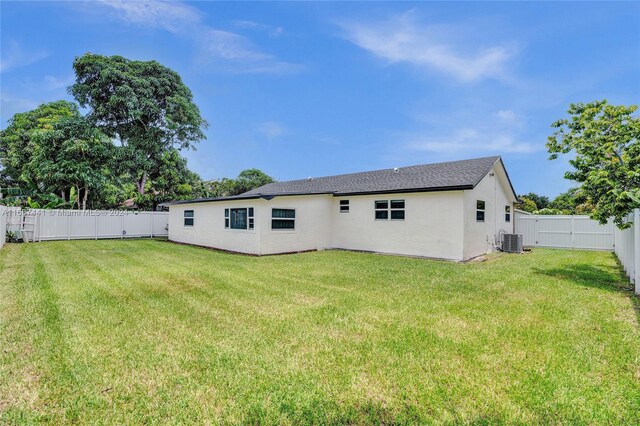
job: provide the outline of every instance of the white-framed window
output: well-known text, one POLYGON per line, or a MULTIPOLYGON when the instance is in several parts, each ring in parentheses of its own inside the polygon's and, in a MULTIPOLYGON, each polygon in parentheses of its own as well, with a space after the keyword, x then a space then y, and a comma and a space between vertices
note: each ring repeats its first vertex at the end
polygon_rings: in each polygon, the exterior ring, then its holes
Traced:
POLYGON ((340 213, 349 213, 349 200, 340 200, 340 213))
POLYGON ((271 230, 295 230, 295 220, 296 214, 295 209, 272 208, 272 213, 271 230))
POLYGON ((225 208, 225 229, 236 229, 243 230, 250 229, 248 230, 254 229, 254 207, 248 208, 225 208))
POLYGON ((505 206, 505 222, 510 222, 511 220, 511 206, 505 206))
POLYGON ((401 221, 405 220, 405 200, 376 200, 374 203, 375 216, 375 220, 392 220, 401 221))
POLYGON ((476 205, 476 221, 479 222, 484 222, 485 220, 485 201, 481 200, 477 200, 476 205))
POLYGON ((193 227, 194 225, 194 210, 185 210, 184 213, 184 226, 187 227, 193 227))

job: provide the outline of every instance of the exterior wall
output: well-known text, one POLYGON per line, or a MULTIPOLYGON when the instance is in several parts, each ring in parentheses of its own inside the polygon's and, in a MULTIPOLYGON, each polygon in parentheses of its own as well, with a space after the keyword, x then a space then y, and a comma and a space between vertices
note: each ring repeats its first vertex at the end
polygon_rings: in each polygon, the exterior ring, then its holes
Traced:
POLYGON ((378 194, 338 197, 327 195, 281 196, 269 200, 259 199, 222 201, 171 205, 169 217, 169 240, 252 254, 262 255, 334 248, 369 251, 394 254, 423 256, 453 260, 465 260, 491 251, 498 245, 500 232, 513 233, 514 214, 513 205, 515 201, 503 166, 499 162, 473 190, 414 193, 378 194), (224 229, 224 208, 255 208, 255 230, 224 229), (405 200, 405 220, 375 220, 375 200, 405 200), (271 230, 271 208, 288 208, 296 210, 295 230, 271 230), (476 222, 476 203, 477 199, 485 201, 485 222, 476 222), (194 227, 184 227, 184 210, 194 210, 194 227), (340 213, 340 200, 349 200, 349 213, 340 213), (505 222, 505 206, 511 206, 511 222, 505 222))
POLYGON ((463 260, 463 191, 458 191, 365 195, 346 197, 334 197, 331 215, 333 219, 333 232, 332 247, 337 248, 429 257, 456 260, 463 260), (383 221, 375 220, 374 201, 379 200, 405 200, 405 221, 383 221), (349 213, 340 213, 339 208, 340 200, 349 199, 350 205, 349 213))
POLYGON ((331 210, 333 203, 332 196, 326 195, 316 195, 314 196, 290 196, 278 197, 266 202, 264 207, 257 213, 261 224, 261 245, 260 254, 270 254, 294 252, 312 250, 322 250, 329 247, 332 228, 331 223, 332 217, 331 210), (295 230, 271 230, 271 212, 272 208, 296 209, 295 230))
POLYGON ((171 205, 169 215, 169 240, 178 242, 198 245, 251 254, 260 254, 260 232, 262 223, 256 219, 253 230, 224 229, 224 208, 239 208, 252 207, 256 209, 254 214, 259 214, 264 208, 264 200, 235 200, 232 201, 171 205), (194 210, 194 225, 190 227, 184 226, 184 210, 194 210))
POLYGON ((278 197, 271 200, 256 199, 221 201, 217 202, 171 205, 169 217, 169 239, 173 241, 205 246, 227 250, 259 255, 324 249, 329 246, 331 229, 331 197, 326 195, 316 196, 296 196, 278 197), (224 229, 224 209, 229 208, 254 208, 254 230, 224 229), (295 230, 271 230, 271 208, 289 208, 296 209, 295 230), (184 227, 184 210, 194 210, 194 227, 184 227))
POLYGON ((498 163, 478 184, 474 189, 465 191, 464 198, 464 259, 469 259, 495 250, 500 245, 500 233, 514 233, 514 206, 515 198, 511 190, 504 168, 498 163), (485 222, 476 221, 476 200, 485 200, 485 222), (505 206, 510 206, 511 214, 510 222, 505 221, 505 206))

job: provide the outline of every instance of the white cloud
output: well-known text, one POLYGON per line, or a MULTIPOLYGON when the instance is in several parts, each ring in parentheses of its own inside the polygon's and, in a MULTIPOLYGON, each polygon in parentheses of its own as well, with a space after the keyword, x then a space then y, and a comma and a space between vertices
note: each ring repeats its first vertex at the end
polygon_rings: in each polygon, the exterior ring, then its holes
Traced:
POLYGON ((249 61, 252 62, 261 61, 272 58, 271 56, 254 49, 249 40, 243 36, 230 32, 213 29, 208 29, 202 34, 201 43, 207 54, 216 57, 229 60, 249 61))
POLYGON ((516 121, 518 119, 517 115, 514 111, 510 110, 499 110, 496 114, 497 116, 500 120, 508 123, 516 121))
POLYGON ((165 30, 171 33, 194 42, 201 49, 197 60, 200 65, 226 63, 233 72, 261 73, 290 73, 300 71, 303 66, 279 60, 276 56, 263 51, 252 43, 247 37, 233 32, 217 29, 205 24, 201 13, 196 9, 181 2, 173 1, 121 0, 98 0, 101 4, 111 9, 115 18, 130 24, 165 30))
POLYGON ((517 141, 513 135, 490 135, 473 128, 460 129, 445 137, 418 137, 414 136, 405 146, 410 150, 452 154, 461 153, 469 154, 486 153, 498 154, 505 153, 526 153, 538 150, 535 146, 529 143, 517 141))
POLYGON ((282 36, 285 33, 283 28, 279 26, 273 26, 253 21, 247 20, 235 20, 233 22, 236 27, 246 29, 261 31, 266 32, 270 37, 275 38, 282 36))
POLYGON ((284 135, 288 133, 288 129, 281 123, 271 121, 267 121, 262 123, 258 126, 258 131, 269 139, 274 139, 284 135))
POLYGON ((543 148, 543 143, 534 143, 526 136, 527 132, 525 122, 515 111, 507 109, 501 109, 491 113, 465 110, 448 114, 446 118, 433 116, 433 120, 426 121, 426 126, 419 132, 415 131, 403 137, 405 148, 409 151, 419 151, 443 154, 450 154, 454 157, 462 153, 470 155, 481 154, 526 153, 537 151, 543 148))
POLYGON ((54 76, 50 75, 46 75, 44 78, 44 83, 42 88, 46 90, 55 90, 67 87, 74 83, 75 79, 74 75, 62 78, 58 78, 54 76))
POLYGON ((186 25, 200 24, 201 18, 200 14, 196 9, 181 3, 166 1, 126 0, 99 0, 97 1, 115 10, 118 18, 131 24, 142 25, 157 28, 161 28, 170 32, 177 33, 184 31, 186 25))
POLYGON ((515 52, 505 45, 476 48, 473 52, 454 45, 451 28, 440 25, 421 25, 416 22, 413 14, 409 12, 382 22, 351 22, 339 24, 345 32, 345 38, 358 46, 391 63, 406 63, 426 69, 439 71, 464 82, 469 82, 489 78, 502 79, 506 77, 506 65, 515 52))
POLYGON ((245 37, 231 32, 213 29, 206 29, 197 41, 200 44, 201 52, 198 58, 198 64, 213 64, 220 65, 220 61, 233 63, 233 71, 239 73, 259 73, 282 74, 294 73, 302 70, 303 66, 301 65, 278 60, 278 58, 270 54, 263 52, 256 48, 250 40, 245 37))
POLYGON ((26 50, 20 46, 20 44, 15 41, 10 41, 7 48, 2 50, 0 53, 0 73, 16 68, 32 64, 41 60, 49 56, 49 53, 42 50, 26 50))

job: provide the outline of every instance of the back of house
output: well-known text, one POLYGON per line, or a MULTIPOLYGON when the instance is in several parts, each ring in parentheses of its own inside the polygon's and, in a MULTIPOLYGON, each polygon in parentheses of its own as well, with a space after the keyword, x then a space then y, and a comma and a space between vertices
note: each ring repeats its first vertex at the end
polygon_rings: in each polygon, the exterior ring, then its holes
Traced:
POLYGON ((169 239, 173 241, 256 255, 264 255, 326 249, 345 249, 456 260, 466 260, 495 250, 499 244, 501 234, 514 232, 512 217, 516 195, 500 156, 482 158, 272 183, 237 196, 180 201, 170 205, 169 239))

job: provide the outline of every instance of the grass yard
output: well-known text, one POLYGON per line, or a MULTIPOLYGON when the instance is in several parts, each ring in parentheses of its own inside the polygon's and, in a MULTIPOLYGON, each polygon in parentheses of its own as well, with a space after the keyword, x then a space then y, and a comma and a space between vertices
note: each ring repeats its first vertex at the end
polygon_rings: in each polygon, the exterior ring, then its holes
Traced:
POLYGON ((0 250, 0 423, 278 423, 419 423, 640 424, 640 329, 637 303, 611 253, 539 250, 530 254, 496 256, 484 263, 464 264, 336 251, 259 258, 228 254, 156 240, 115 240, 11 244, 0 250))

